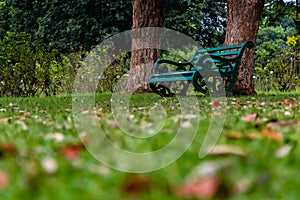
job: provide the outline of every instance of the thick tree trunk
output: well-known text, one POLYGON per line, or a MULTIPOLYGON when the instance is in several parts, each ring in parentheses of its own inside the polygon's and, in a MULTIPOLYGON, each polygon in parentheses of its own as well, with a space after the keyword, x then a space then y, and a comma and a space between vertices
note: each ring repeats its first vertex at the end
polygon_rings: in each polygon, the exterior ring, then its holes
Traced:
POLYGON ((136 91, 141 92, 150 91, 148 84, 148 82, 150 75, 153 71, 153 65, 155 61, 159 58, 160 52, 159 48, 160 44, 160 38, 159 29, 151 28, 152 29, 142 27, 162 27, 162 6, 163 0, 132 0, 133 12, 132 39, 131 63, 129 77, 125 91, 130 92, 136 91))
MULTIPOLYGON (((242 43, 248 40, 252 40, 255 44, 258 32, 259 24, 263 10, 265 0, 228 0, 227 9, 227 25, 226 36, 224 45, 231 45, 235 44, 242 43)), ((250 50, 246 50, 240 66, 238 80, 233 92, 235 94, 255 94, 253 75, 254 71, 254 53, 255 49, 254 48, 250 50)))

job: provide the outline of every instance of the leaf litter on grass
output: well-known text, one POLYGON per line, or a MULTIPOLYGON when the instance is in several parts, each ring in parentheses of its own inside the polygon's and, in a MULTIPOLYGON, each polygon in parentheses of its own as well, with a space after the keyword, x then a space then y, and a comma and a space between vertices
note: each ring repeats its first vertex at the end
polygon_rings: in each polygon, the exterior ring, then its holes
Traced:
MULTIPOLYGON (((299 124, 298 102, 289 98, 270 100, 266 98, 248 98, 240 97, 225 105, 228 109, 227 123, 224 128, 224 133, 214 152, 203 159, 197 159, 198 146, 194 146, 179 160, 173 165, 177 167, 166 168, 164 172, 151 173, 138 177, 139 175, 126 176, 113 170, 96 163, 92 157, 87 158, 83 153, 84 149, 78 140, 77 133, 74 134, 72 129, 66 128, 65 123, 69 124, 66 117, 56 119, 61 115, 69 115, 70 110, 63 111, 70 108, 63 108, 61 113, 57 114, 46 106, 40 107, 35 111, 30 111, 32 116, 22 119, 18 118, 9 120, 1 124, 5 127, 11 127, 20 131, 23 125, 16 122, 23 121, 31 133, 34 129, 34 137, 24 142, 24 134, 14 135, 14 140, 5 138, 2 143, 8 142, 12 144, 0 148, 4 155, 1 161, 0 171, 4 173, 3 190, 0 183, 0 190, 3 191, 14 183, 15 191, 21 193, 21 187, 12 181, 14 177, 26 177, 22 184, 29 182, 38 197, 44 198, 48 195, 50 199, 53 194, 44 194, 38 185, 48 188, 54 181, 64 189, 66 196, 70 196, 76 186, 79 192, 75 192, 78 199, 91 195, 96 198, 96 194, 102 191, 111 194, 128 194, 121 197, 127 199, 137 198, 141 199, 151 191, 155 190, 160 191, 152 194, 151 199, 160 199, 167 196, 171 199, 183 198, 210 199, 225 197, 237 198, 240 193, 247 199, 252 199, 251 194, 258 194, 261 198, 265 197, 259 188, 266 193, 271 193, 275 196, 281 196, 280 192, 275 189, 279 184, 286 191, 286 195, 290 198, 288 191, 300 186, 290 169, 298 167, 299 162, 293 150, 297 147, 293 144, 300 142, 296 132, 299 124), (163 173, 161 180, 168 179, 168 189, 163 188, 154 181, 158 173, 163 173), (17 157, 19 164, 23 169, 5 167, 15 156, 17 157), (204 175, 192 173, 197 167, 204 175), (88 187, 80 187, 75 185, 79 183, 87 183, 88 187), (285 179, 292 181, 291 185, 283 184, 285 179), (284 171, 285 175, 276 175, 277 171, 284 171), (291 115, 284 115, 285 111, 289 111, 291 115), (249 141, 250 133, 255 133, 249 141), (235 134, 235 140, 227 140, 232 138, 235 134), (294 143, 288 141, 293 137, 294 143), (18 157, 20 151, 23 158, 18 157), (270 145, 275 148, 269 148, 266 144, 270 145), (278 162, 282 159, 288 162, 278 162), (61 181, 68 181, 67 185, 61 181), (249 118, 243 121, 244 116, 249 118), (216 162, 210 165, 211 160, 216 162), (38 112, 44 109, 44 113, 38 112), (228 158, 227 162, 222 160, 228 158), (89 188, 98 188, 93 190, 89 188), (293 158, 293 162, 289 161, 293 158)), ((111 115, 107 110, 97 111, 97 116, 102 120, 104 128, 114 131, 118 128, 114 121, 110 125, 111 115)), ((208 102, 202 105, 207 121, 214 111, 210 111, 210 106, 208 102)), ((2 117, 21 116, 15 105, 11 107, 5 107, 6 111, 12 110, 15 112, 2 117)), ((167 130, 171 131, 177 126, 172 126, 176 117, 176 113, 173 119, 167 122, 167 130)), ((147 127, 148 120, 139 120, 140 125, 147 127)), ((177 105, 170 103, 170 107, 176 110, 177 105)), ((188 122, 182 126, 191 127, 188 122)), ((51 192, 55 194, 55 188, 52 188, 51 192)), ((141 111, 147 110, 143 106, 141 111)))

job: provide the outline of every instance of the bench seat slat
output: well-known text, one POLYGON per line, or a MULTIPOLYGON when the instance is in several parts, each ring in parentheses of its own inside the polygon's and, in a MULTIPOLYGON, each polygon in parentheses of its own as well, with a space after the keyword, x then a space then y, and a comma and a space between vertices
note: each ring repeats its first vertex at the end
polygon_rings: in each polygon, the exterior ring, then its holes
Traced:
POLYGON ((150 83, 164 82, 168 82, 181 81, 190 81, 194 78, 192 76, 186 77, 182 76, 180 77, 171 77, 155 78, 151 78, 149 82, 150 83))

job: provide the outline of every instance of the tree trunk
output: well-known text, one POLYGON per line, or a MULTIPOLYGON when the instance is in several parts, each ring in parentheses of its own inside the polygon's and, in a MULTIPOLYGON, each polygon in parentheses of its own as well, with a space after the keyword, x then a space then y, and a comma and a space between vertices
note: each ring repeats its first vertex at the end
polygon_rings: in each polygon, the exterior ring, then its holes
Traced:
MULTIPOLYGON (((227 9, 227 25, 226 36, 224 45, 230 45, 242 43, 248 40, 252 40, 255 44, 258 32, 259 24, 263 10, 265 0, 228 0, 227 9)), ((255 94, 253 75, 254 71, 254 53, 255 49, 254 48, 250 50, 248 48, 244 53, 239 70, 239 74, 237 82, 233 92, 235 94, 255 94)))
POLYGON ((131 63, 128 82, 125 90, 128 92, 132 92, 136 91, 141 92, 150 91, 148 84, 148 82, 150 75, 153 71, 153 65, 155 61, 159 58, 160 52, 159 48, 160 44, 160 38, 159 29, 151 28, 143 28, 146 27, 162 27, 162 6, 163 0, 132 0, 133 12, 132 39, 131 63))

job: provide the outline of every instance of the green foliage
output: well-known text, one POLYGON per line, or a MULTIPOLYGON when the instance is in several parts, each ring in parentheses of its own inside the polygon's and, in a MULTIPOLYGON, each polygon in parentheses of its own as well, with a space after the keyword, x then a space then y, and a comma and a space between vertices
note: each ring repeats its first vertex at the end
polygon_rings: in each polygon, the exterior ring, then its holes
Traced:
POLYGON ((122 91, 120 90, 124 89, 126 83, 123 81, 123 83, 119 82, 119 81, 124 80, 128 80, 126 79, 121 79, 123 75, 129 72, 130 64, 130 58, 128 54, 124 54, 119 57, 109 66, 105 70, 100 78, 97 90, 97 92, 112 92, 116 89, 118 91, 122 91), (123 87, 121 88, 114 88, 116 87, 123 87))
POLYGON ((275 41, 276 44, 282 44, 284 45, 287 38, 288 37, 294 35, 296 32, 294 27, 289 27, 285 29, 285 28, 281 26, 277 26, 273 27, 274 26, 270 26, 266 27, 261 27, 258 33, 256 44, 258 46, 267 41, 275 41))
POLYGON ((268 41, 263 43, 257 47, 255 68, 256 74, 256 89, 260 91, 266 91, 275 90, 284 91, 295 90, 298 86, 300 82, 298 75, 299 71, 297 63, 298 63, 296 53, 290 48, 282 43, 282 40, 278 40, 274 41, 268 41))
POLYGON ((22 0, 5 0, 0 6, 0 22, 2 26, 0 30, 1 35, 4 35, 6 31, 17 32, 26 32, 31 34, 36 38, 40 39, 54 49, 58 49, 61 53, 65 53, 77 51, 81 49, 88 50, 94 45, 99 44, 103 39, 121 31, 130 29, 131 23, 124 23, 131 20, 131 2, 121 0, 117 1, 100 0, 102 1, 92 0, 73 0, 69 1, 57 0, 42 1, 22 0))
POLYGON ((63 56, 56 51, 51 51, 41 42, 32 38, 29 34, 23 33, 14 33, 8 32, 6 36, 0 41, 0 67, 1 73, 0 92, 0 96, 31 96, 40 94, 51 95, 61 92, 70 92, 70 86, 72 79, 75 75, 78 61, 71 61, 71 57, 63 56))
POLYGON ((281 26, 285 23, 284 28, 294 26, 294 20, 296 15, 296 11, 295 2, 293 1, 273 0, 266 0, 266 2, 261 22, 263 25, 270 26, 281 26), (288 23, 285 22, 288 21, 288 23))
POLYGON ((297 37, 293 36, 297 33, 294 21, 296 14, 296 10, 294 2, 288 2, 280 0, 267 0, 265 7, 262 21, 257 40, 257 45, 255 66, 256 76, 256 89, 259 91, 270 91, 274 90, 281 91, 290 91, 298 88, 299 82, 299 55, 297 56, 299 51, 297 37))
MULTIPOLYGON (((0 35, 4 36, 7 31, 14 32, 26 32, 32 34, 33 37, 41 40, 53 49, 58 49, 61 53, 65 53, 77 51, 81 49, 89 50, 106 38, 123 31, 130 29, 132 20, 132 8, 131 1, 117 0, 119 1, 99 0, 71 0, 67 1, 59 0, 38 1, 26 0, 3 0, 0 6, 0 35)), ((179 1, 165 1, 164 8, 164 27, 173 29, 179 31, 200 41, 202 46, 213 46, 223 43, 225 33, 226 19, 226 0, 217 1, 201 0, 193 1, 185 0, 179 1)))
POLYGON ((189 1, 191 0, 182 0, 180 1, 167 1, 165 8, 164 17, 164 26, 175 30, 185 34, 200 42, 200 44, 204 47, 218 46, 224 42, 226 25, 226 1, 224 0, 217 1, 203 0, 189 1))

